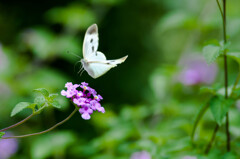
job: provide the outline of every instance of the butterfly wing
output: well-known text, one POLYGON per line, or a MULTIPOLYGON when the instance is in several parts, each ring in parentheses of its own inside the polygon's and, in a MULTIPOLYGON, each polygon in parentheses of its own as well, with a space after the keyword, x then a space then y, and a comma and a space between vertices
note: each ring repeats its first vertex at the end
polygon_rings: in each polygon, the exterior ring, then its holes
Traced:
POLYGON ((96 24, 94 24, 90 26, 87 30, 85 34, 83 45, 83 58, 86 60, 90 58, 88 57, 93 55, 91 54, 95 54, 97 53, 98 45, 99 38, 98 37, 98 28, 96 24))
POLYGON ((99 42, 98 33, 98 28, 96 24, 92 24, 87 30, 85 34, 83 45, 83 58, 81 61, 85 70, 86 70, 91 77, 96 78, 97 78, 104 74, 112 68, 117 66, 117 64, 119 64, 125 61, 127 57, 127 56, 124 57, 119 59, 113 60, 107 60, 104 54, 98 51, 97 52, 98 46, 98 40, 99 42))
POLYGON ((128 56, 123 57, 119 59, 113 60, 106 60, 106 58, 104 54, 98 51, 96 57, 94 53, 91 57, 90 55, 90 61, 83 61, 83 64, 84 68, 88 73, 91 77, 96 78, 100 77, 112 68, 117 66, 117 64, 119 64, 125 61, 127 57, 128 56))

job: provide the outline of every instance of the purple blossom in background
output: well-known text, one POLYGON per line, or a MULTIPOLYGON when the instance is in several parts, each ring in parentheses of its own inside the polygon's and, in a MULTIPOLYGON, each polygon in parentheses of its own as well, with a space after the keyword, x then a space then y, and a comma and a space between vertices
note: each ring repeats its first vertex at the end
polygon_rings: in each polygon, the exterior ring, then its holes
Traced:
POLYGON ((205 61, 203 57, 198 55, 187 55, 189 56, 185 56, 180 60, 179 64, 182 69, 180 73, 178 78, 181 83, 185 85, 194 85, 202 83, 205 84, 209 84, 213 83, 216 77, 218 70, 217 66, 216 64, 212 64, 208 65, 205 61))
POLYGON ((105 113, 105 109, 103 108, 99 102, 103 99, 101 95, 97 94, 97 92, 92 88, 88 86, 88 83, 84 82, 81 83, 81 85, 77 84, 74 84, 74 86, 71 82, 67 82, 65 86, 67 89, 68 90, 63 90, 61 91, 61 95, 68 97, 66 98, 71 98, 71 99, 75 105, 76 104, 79 108, 79 111, 82 116, 83 119, 88 120, 92 117, 90 116, 93 112, 97 110, 99 112, 105 113), (83 90, 81 91, 77 90, 77 88, 82 88, 83 90))
POLYGON ((132 154, 130 159, 151 159, 151 155, 146 151, 139 151, 141 152, 136 152, 132 154))
MULTIPOLYGON (((11 156, 17 152, 18 148, 18 141, 15 139, 0 139, 0 159, 7 159, 11 157, 11 156)), ((4 137, 13 136, 13 134, 8 132, 4 135, 4 137)))

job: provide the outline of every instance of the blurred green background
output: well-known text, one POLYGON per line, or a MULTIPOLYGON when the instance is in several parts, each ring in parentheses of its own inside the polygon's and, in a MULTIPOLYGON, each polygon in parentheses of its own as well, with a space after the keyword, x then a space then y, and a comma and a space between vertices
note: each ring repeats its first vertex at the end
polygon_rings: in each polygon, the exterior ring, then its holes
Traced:
MULTIPOLYGON (((35 94, 32 90, 38 88, 46 88, 52 93, 60 93, 66 82, 80 83, 84 81, 90 84, 104 99, 102 103, 106 110, 106 114, 94 113, 89 121, 83 120, 80 115, 76 115, 66 123, 48 134, 27 138, 19 139, 17 152, 11 155, 10 158, 17 159, 24 159, 28 158, 39 159, 51 158, 60 159, 70 158, 89 159, 128 159, 135 152, 145 150, 155 159, 180 159, 189 156, 194 156, 198 158, 238 158, 240 154, 240 118, 238 104, 230 110, 230 120, 232 139, 232 152, 226 154, 224 128, 218 133, 214 147, 208 156, 203 154, 204 149, 211 136, 215 123, 209 110, 197 130, 195 146, 190 143, 190 136, 193 122, 197 112, 208 100, 209 94, 199 94, 199 87, 216 83, 223 84, 223 74, 222 67, 223 63, 221 59, 211 66, 215 69, 207 69, 208 65, 203 62, 202 49, 205 44, 212 43, 222 40, 222 24, 220 13, 214 0, 183 0, 179 1, 173 0, 86 0, 18 1, 1 1, 0 3, 0 41, 1 45, 0 58, 0 129, 6 127, 19 121, 31 113, 27 110, 10 119, 11 109, 19 102, 24 101, 29 102, 33 101, 35 94), (128 55, 128 59, 123 63, 98 79, 92 79, 85 71, 80 77, 78 73, 80 66, 79 59, 67 52, 76 54, 82 57, 82 43, 86 29, 93 23, 99 24, 99 50, 104 53, 108 59, 115 59, 128 55), (204 65, 205 71, 210 70, 205 80, 197 76, 200 66, 192 66, 191 61, 198 60, 204 65), (209 75, 214 75, 211 80, 207 79, 209 75)), ((74 108, 67 99, 59 97, 62 106, 61 110, 51 109, 46 110, 23 125, 13 129, 11 133, 17 135, 36 132, 47 129, 67 116, 74 108)), ((235 51, 240 50, 240 2, 236 0, 227 1, 227 16, 228 20, 227 33, 231 42, 230 50, 235 51)), ((237 63, 229 59, 229 84, 233 83, 238 70, 237 63)))

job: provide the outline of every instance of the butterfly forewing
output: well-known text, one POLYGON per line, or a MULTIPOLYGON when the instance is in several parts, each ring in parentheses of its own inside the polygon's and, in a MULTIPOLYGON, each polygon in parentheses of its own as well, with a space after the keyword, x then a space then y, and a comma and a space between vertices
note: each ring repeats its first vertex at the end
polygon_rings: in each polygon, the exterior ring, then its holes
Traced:
POLYGON ((87 59, 88 62, 95 61, 101 61, 106 60, 106 58, 104 54, 102 52, 96 51, 97 52, 88 56, 88 61, 87 59))
POLYGON ((96 24, 94 24, 90 26, 87 30, 84 38, 83 47, 83 56, 85 60, 88 60, 91 55, 92 57, 92 54, 97 54, 98 44, 99 39, 98 36, 98 28, 96 24))

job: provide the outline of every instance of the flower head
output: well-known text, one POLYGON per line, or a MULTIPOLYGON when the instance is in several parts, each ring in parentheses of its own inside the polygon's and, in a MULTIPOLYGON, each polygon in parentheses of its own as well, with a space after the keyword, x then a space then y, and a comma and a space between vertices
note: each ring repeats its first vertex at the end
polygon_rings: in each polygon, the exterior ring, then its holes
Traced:
POLYGON ((100 103, 98 101, 94 100, 93 100, 91 101, 90 102, 91 108, 94 110, 98 110, 100 112, 104 113, 105 111, 104 107, 102 107, 100 103))
POLYGON ((67 89, 67 91, 63 90, 61 91, 61 95, 68 97, 66 98, 71 98, 77 94, 78 92, 76 88, 77 88, 81 85, 75 84, 74 85, 70 82, 67 82, 65 85, 65 86, 67 89))
POLYGON ((65 86, 67 89, 68 90, 63 90, 61 91, 61 95, 68 97, 66 98, 71 98, 71 99, 75 105, 76 104, 79 108, 79 111, 81 115, 82 113, 82 118, 86 120, 90 119, 91 117, 90 115, 94 112, 92 111, 96 111, 100 112, 105 113, 105 109, 101 105, 99 102, 103 99, 101 95, 97 94, 97 92, 92 88, 88 86, 88 83, 84 82, 81 83, 81 85, 77 84, 73 84, 70 82, 69 82, 65 84, 65 86), (77 88, 81 88, 84 90, 82 91, 78 90, 77 88))
POLYGON ((89 88, 88 90, 90 94, 95 95, 98 93, 94 90, 96 89, 89 88))
POLYGON ((132 154, 130 159, 151 159, 151 155, 146 151, 139 151, 141 152, 136 152, 132 154))
POLYGON ((88 83, 84 82, 82 82, 81 85, 84 86, 88 86, 88 83))
POLYGON ((183 58, 181 59, 179 64, 182 68, 178 78, 181 83, 185 85, 194 85, 202 83, 206 84, 210 84, 214 81, 217 74, 218 69, 216 65, 217 64, 214 64, 208 65, 203 58, 203 57, 197 55, 193 55, 189 56, 189 55, 187 56, 183 56, 183 58))
POLYGON ((90 119, 90 116, 93 112, 93 110, 89 107, 87 105, 83 106, 83 107, 79 109, 79 111, 82 115, 82 118, 86 120, 90 119))
POLYGON ((83 98, 74 98, 73 101, 76 105, 81 106, 86 104, 85 101, 86 103, 86 98, 82 97, 83 98))
POLYGON ((94 99, 98 101, 102 100, 103 99, 101 95, 94 95, 94 99))
MULTIPOLYGON (((11 157, 11 156, 17 152, 18 148, 18 141, 15 139, 3 139, 5 140, 0 140, 0 159, 7 159, 11 157)), ((4 136, 4 137, 11 136, 12 136, 12 133, 7 132, 4 136)))

